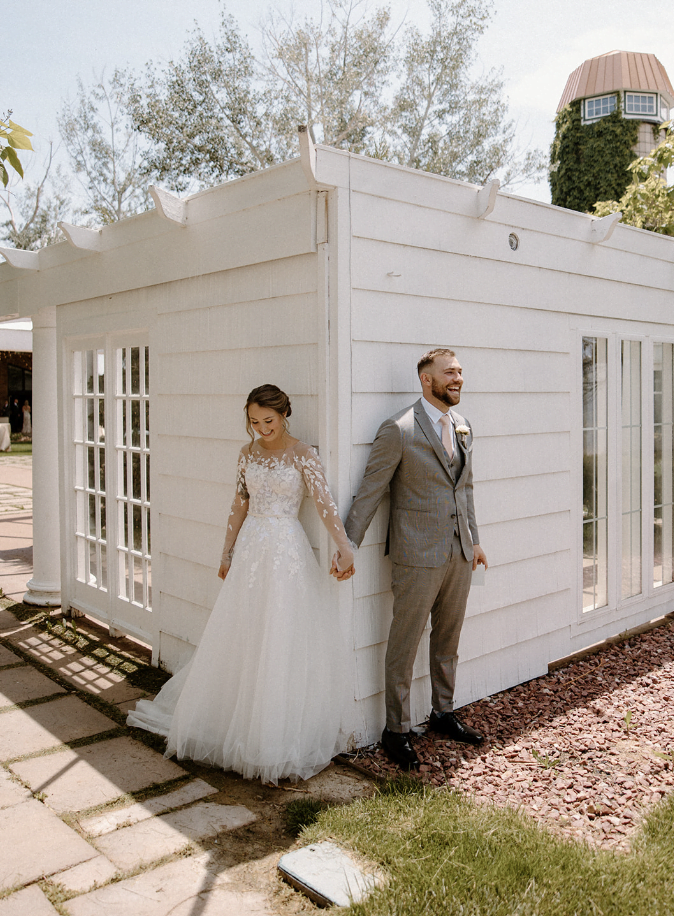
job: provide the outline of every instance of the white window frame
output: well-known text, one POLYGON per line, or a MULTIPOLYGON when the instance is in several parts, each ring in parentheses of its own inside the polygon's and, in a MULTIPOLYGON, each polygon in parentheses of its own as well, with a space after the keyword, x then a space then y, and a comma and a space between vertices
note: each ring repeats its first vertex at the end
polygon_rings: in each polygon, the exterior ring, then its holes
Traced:
POLYGON ((644 91, 630 90, 624 92, 623 110, 626 117, 634 118, 642 120, 645 119, 659 119, 659 97, 658 93, 644 91), (630 111, 628 106, 629 104, 628 100, 630 96, 646 97, 653 100, 653 112, 634 111, 630 111))
POLYGON ((583 100, 583 123, 593 123, 610 114, 617 109, 617 93, 613 92, 597 96, 590 97, 583 100), (610 99, 613 99, 615 104, 612 109, 605 113, 588 115, 588 103, 593 102, 593 103, 602 101, 605 99, 610 99))
MULTIPOLYGON (((116 357, 119 348, 149 347, 149 333, 145 330, 130 330, 64 338, 64 387, 66 418, 63 456, 64 462, 65 527, 63 531, 67 545, 65 549, 68 603, 73 608, 89 615, 108 625, 113 633, 125 633, 152 645, 154 637, 153 611, 118 596, 118 584, 120 572, 117 495, 119 491, 118 480, 118 445, 121 433, 117 428, 116 357), (76 470, 74 444, 75 435, 74 370, 73 352, 103 349, 105 362, 105 400, 106 434, 105 438, 107 547, 107 589, 96 588, 77 578, 78 568, 76 545, 77 508, 74 484, 76 470)), ((153 433, 151 433, 149 452, 153 450, 153 433)), ((149 524, 154 528, 155 517, 150 517, 149 524)), ((150 431, 154 427, 150 417, 150 431)))

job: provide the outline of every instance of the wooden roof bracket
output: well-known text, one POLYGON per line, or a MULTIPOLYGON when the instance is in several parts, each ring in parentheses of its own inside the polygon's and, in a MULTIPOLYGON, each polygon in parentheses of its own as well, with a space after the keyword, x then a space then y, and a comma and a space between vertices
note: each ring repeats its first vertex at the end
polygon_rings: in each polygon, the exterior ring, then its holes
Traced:
POLYGON ((70 245, 76 249, 96 252, 102 250, 102 230, 75 226, 61 221, 57 226, 61 229, 70 245))
POLYGON ((39 270, 39 251, 33 251, 11 248, 0 247, 0 253, 11 266, 19 269, 34 270, 39 270))
POLYGON ((179 225, 184 228, 187 224, 187 201, 181 199, 177 196, 155 186, 151 184, 149 191, 155 204, 156 209, 161 217, 179 225))
POLYGON ((494 179, 487 183, 477 191, 475 211, 475 215, 478 219, 482 219, 490 215, 495 206, 497 194, 500 187, 500 180, 494 179))
POLYGON ((594 218, 590 226, 589 241, 593 244, 597 244, 605 242, 609 240, 616 226, 622 217, 622 212, 616 212, 600 218, 594 218))
POLYGON ((316 148, 313 142, 307 125, 298 125, 298 131, 301 163, 307 182, 312 190, 331 190, 334 186, 318 182, 316 176, 316 148))

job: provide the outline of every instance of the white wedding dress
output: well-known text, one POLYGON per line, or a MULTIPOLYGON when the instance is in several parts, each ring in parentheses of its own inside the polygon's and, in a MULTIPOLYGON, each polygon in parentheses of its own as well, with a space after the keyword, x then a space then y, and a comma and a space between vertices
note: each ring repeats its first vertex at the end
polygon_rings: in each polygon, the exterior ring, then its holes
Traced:
POLYGON ((199 644, 189 664, 166 683, 154 701, 139 701, 127 723, 167 736, 166 756, 174 754, 276 784, 281 778, 307 779, 323 769, 335 754, 345 749, 348 737, 344 719, 353 696, 345 640, 330 594, 328 570, 320 570, 298 516, 306 487, 339 550, 343 569, 350 565, 353 555, 315 450, 299 441, 286 450, 267 450, 257 442, 242 449, 238 465, 237 492, 230 516, 222 562, 232 562, 199 644))

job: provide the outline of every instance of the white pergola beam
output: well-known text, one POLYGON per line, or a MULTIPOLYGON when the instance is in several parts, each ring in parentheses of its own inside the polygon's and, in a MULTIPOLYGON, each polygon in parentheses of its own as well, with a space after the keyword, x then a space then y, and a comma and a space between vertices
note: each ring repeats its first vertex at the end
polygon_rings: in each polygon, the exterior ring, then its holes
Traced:
POLYGON ((475 214, 479 220, 486 217, 494 210, 498 190, 500 187, 500 180, 494 179, 485 184, 477 193, 475 214))
POLYGON ((96 230, 84 227, 80 227, 62 221, 57 224, 63 232, 69 244, 73 247, 77 249, 93 251, 100 251, 102 246, 102 230, 96 230))
POLYGON ((19 249, 0 247, 0 253, 11 266, 16 268, 30 270, 39 270, 39 251, 30 251, 19 249))
POLYGON ((622 212, 617 212, 601 218, 594 219, 591 225, 590 232, 590 242, 594 244, 602 243, 609 240, 616 226, 622 217, 622 212))
POLYGON ((178 197, 156 186, 150 186, 149 190, 155 204, 156 209, 160 216, 183 227, 187 225, 187 201, 182 200, 178 197))

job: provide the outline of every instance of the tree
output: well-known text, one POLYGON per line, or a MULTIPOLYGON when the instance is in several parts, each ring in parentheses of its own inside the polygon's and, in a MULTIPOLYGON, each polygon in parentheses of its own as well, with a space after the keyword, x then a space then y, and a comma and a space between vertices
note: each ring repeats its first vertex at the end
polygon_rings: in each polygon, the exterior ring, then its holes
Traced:
POLYGON ((11 168, 23 179, 23 168, 16 150, 33 150, 30 138, 32 133, 11 120, 12 110, 0 117, 0 179, 6 189, 10 176, 7 168, 11 168))
POLYGON ((545 162, 537 151, 521 156, 514 144, 515 125, 508 118, 501 74, 491 71, 479 79, 471 76, 476 64, 475 44, 489 22, 492 0, 427 0, 433 19, 427 36, 414 27, 394 30, 388 6, 368 12, 365 0, 325 0, 319 20, 308 18, 301 23, 272 12, 262 27, 264 53, 258 61, 232 18, 223 12, 219 37, 211 44, 197 28, 190 36, 181 59, 170 62, 164 71, 149 64, 144 85, 136 78, 130 100, 133 123, 152 146, 145 171, 181 191, 193 180, 208 185, 297 156, 297 124, 306 122, 313 138, 319 142, 480 183, 498 174, 506 184, 542 174, 545 162))
POLYGON ((27 182, 21 186, 10 183, 6 189, 0 193, 0 201, 7 217, 2 226, 2 239, 9 242, 13 247, 28 250, 35 250, 64 239, 58 227, 58 222, 66 218, 70 203, 68 184, 60 168, 54 169, 54 154, 53 144, 49 143, 49 152, 43 165, 40 176, 35 182, 27 182))
POLYGON ((627 167, 632 176, 632 180, 619 200, 601 201, 595 204, 595 215, 605 216, 615 212, 622 212, 622 223, 670 236, 674 235, 674 185, 668 185, 666 178, 667 169, 674 166, 674 120, 670 120, 660 126, 666 130, 665 137, 649 156, 638 158, 627 167))
POLYGON ((149 208, 150 204, 147 182, 142 171, 144 158, 139 135, 132 127, 129 116, 129 88, 127 79, 123 71, 116 69, 108 81, 103 73, 96 83, 87 89, 79 78, 77 98, 74 103, 65 101, 60 116, 61 136, 73 170, 85 194, 85 203, 81 211, 82 215, 93 217, 93 221, 106 224, 149 208))

